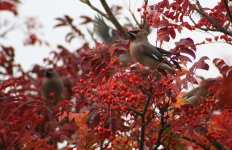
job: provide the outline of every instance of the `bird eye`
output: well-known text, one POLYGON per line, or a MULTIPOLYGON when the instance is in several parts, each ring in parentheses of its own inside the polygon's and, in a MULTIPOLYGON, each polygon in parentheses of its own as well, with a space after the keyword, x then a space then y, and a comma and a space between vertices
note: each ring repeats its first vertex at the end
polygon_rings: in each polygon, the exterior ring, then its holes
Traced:
POLYGON ((49 78, 52 76, 53 70, 54 69, 47 69, 46 73, 45 71, 45 75, 48 79, 49 78))
POLYGON ((127 32, 129 36, 130 40, 135 40, 136 38, 136 34, 132 32, 127 32))

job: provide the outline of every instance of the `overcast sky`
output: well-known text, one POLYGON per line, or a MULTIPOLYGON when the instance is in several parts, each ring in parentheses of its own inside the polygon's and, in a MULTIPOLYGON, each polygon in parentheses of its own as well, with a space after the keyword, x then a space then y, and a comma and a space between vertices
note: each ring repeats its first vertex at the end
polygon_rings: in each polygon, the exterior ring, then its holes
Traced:
MULTIPOLYGON (((43 64, 43 58, 48 56, 50 51, 56 49, 57 44, 62 44, 73 50, 82 44, 83 40, 74 40, 71 44, 65 43, 64 38, 65 34, 70 30, 67 28, 58 28, 54 29, 53 26, 58 22, 54 19, 65 15, 69 15, 75 19, 76 19, 77 23, 80 22, 79 17, 81 15, 88 15, 93 16, 97 14, 86 5, 82 3, 77 0, 22 0, 22 5, 21 3, 19 7, 19 11, 20 17, 16 20, 14 20, 14 16, 8 13, 0 13, 0 21, 6 19, 13 21, 17 25, 15 29, 7 35, 6 39, 0 39, 0 43, 11 45, 15 48, 16 52, 16 62, 21 64, 23 68, 27 70, 31 68, 34 63, 43 64), (26 30, 22 27, 23 21, 27 17, 35 17, 37 21, 43 24, 43 28, 40 31, 44 33, 43 39, 47 39, 50 44, 50 47, 35 45, 37 46, 24 46, 22 41, 26 30)), ((207 55, 212 61, 214 57, 215 58, 223 58, 228 64, 232 64, 231 57, 232 59, 232 54, 231 52, 232 48, 230 45, 221 43, 219 44, 206 44, 206 45, 197 47, 197 59, 202 56, 207 55)), ((213 37, 209 34, 204 34, 200 32, 195 32, 185 31, 178 35, 178 39, 183 38, 191 37, 195 42, 199 42, 208 37, 213 37)), ((206 77, 214 77, 218 76, 218 71, 212 64, 209 71, 201 71, 197 73, 200 75, 206 77)), ((131 8, 135 10, 135 14, 138 18, 140 16, 136 11, 137 7, 141 6, 142 0, 131 0, 131 8)), ((129 5, 129 0, 113 0, 109 1, 109 5, 115 4, 119 4, 125 7, 129 5)), ((202 5, 206 5, 209 7, 213 6, 216 2, 216 0, 204 0, 202 5)), ((175 41, 170 41, 169 43, 165 43, 164 48, 168 49, 173 47, 175 41)), ((100 3, 96 0, 92 0, 91 2, 100 9, 102 9, 100 3)), ((155 36, 154 34, 149 37, 150 43, 155 43, 155 36)), ((123 14, 130 16, 128 11, 125 11, 123 14)), ((81 26, 81 30, 86 30, 86 26, 81 26)), ((150 0, 150 5, 153 2, 157 2, 157 0, 150 0)), ((91 40, 88 36, 87 40, 91 40)))

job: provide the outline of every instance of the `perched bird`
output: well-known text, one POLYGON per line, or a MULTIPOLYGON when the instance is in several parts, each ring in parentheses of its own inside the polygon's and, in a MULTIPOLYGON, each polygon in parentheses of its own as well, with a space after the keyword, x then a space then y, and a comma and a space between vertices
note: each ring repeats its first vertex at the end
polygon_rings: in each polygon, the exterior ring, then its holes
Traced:
POLYGON ((58 103, 61 99, 62 95, 64 92, 64 86, 62 81, 58 74, 55 70, 51 69, 47 69, 45 72, 45 76, 42 82, 41 89, 41 93, 42 97, 46 99, 46 104, 50 105, 54 105, 58 103))
POLYGON ((172 53, 164 50, 160 48, 154 46, 150 44, 147 38, 148 32, 147 32, 143 30, 136 30, 127 32, 129 34, 130 40, 129 50, 131 55, 134 60, 138 62, 144 66, 151 68, 158 67, 156 68, 160 71, 167 71, 170 73, 175 73, 175 67, 179 69, 179 66, 175 66, 170 63, 170 62, 166 60, 166 58, 168 55, 172 55, 172 53))
POLYGON ((187 99, 187 101, 184 105, 186 106, 191 105, 197 107, 195 106, 199 106, 200 103, 204 103, 204 98, 206 98, 208 96, 216 96, 214 97, 219 98, 219 96, 221 93, 223 89, 222 88, 222 84, 223 84, 222 80, 217 79, 213 78, 209 78, 209 79, 202 81, 201 85, 199 87, 195 88, 188 92, 184 95, 182 97, 186 99, 187 99))

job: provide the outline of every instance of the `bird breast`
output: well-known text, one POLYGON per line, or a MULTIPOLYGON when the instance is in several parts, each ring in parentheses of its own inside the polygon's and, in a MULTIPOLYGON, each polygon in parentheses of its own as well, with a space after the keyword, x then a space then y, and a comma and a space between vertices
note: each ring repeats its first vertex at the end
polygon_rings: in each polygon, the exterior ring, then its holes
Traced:
POLYGON ((141 58, 142 59, 144 58, 140 56, 144 56, 143 55, 141 47, 142 49, 142 45, 136 42, 134 42, 130 44, 130 52, 132 57, 137 61, 139 61, 140 60, 141 62, 141 58))
POLYGON ((64 87, 63 83, 61 79, 53 78, 48 78, 50 79, 45 79, 42 84, 42 95, 47 98, 48 98, 51 92, 54 92, 55 96, 58 96, 59 97, 62 93, 64 89, 64 87))

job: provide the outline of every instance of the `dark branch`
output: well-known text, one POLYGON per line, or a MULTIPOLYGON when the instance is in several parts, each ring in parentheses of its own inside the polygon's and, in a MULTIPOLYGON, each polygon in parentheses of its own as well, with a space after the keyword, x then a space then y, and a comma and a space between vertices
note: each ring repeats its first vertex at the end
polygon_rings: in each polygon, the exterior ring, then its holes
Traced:
POLYGON ((142 123, 141 121, 142 126, 141 124, 141 130, 140 141, 139 150, 143 150, 144 148, 145 131, 145 128, 147 124, 145 120, 145 118, 149 105, 152 95, 151 97, 151 93, 148 93, 150 94, 146 94, 148 95, 146 100, 145 104, 141 117, 142 123))
POLYGON ((162 110, 161 109, 160 115, 161 113, 161 122, 160 120, 161 127, 158 133, 158 137, 156 142, 156 146, 155 146, 154 150, 157 150, 160 145, 161 145, 161 141, 163 132, 167 127, 166 123, 165 125, 164 112, 166 111, 162 110))
POLYGON ((232 37, 232 33, 226 30, 222 27, 217 24, 213 18, 212 18, 204 12, 199 2, 197 0, 196 6, 197 4, 198 8, 194 6, 194 5, 189 2, 190 4, 197 12, 208 20, 208 22, 210 22, 214 28, 215 28, 219 31, 232 37))
POLYGON ((229 6, 227 0, 223 0, 226 8, 227 13, 230 19, 230 22, 232 22, 232 14, 231 14, 229 6))
POLYGON ((197 27, 197 25, 193 18, 190 16, 189 17, 190 19, 197 29, 199 29, 203 31, 207 31, 218 32, 218 30, 217 29, 213 29, 207 28, 197 27))
POLYGON ((133 108, 129 107, 127 110, 131 111, 140 116, 142 116, 142 113, 138 111, 133 108))
POLYGON ((209 150, 209 148, 208 148, 204 145, 200 143, 198 143, 196 139, 193 139, 186 136, 181 137, 185 140, 195 143, 205 150, 209 150))
POLYGON ((129 7, 129 11, 133 18, 138 27, 140 27, 140 24, 136 18, 134 14, 129 7))
MULTIPOLYGON (((152 95, 151 94, 151 93, 141 87, 138 88, 142 91, 142 93, 147 95, 148 96, 152 95)), ((151 88, 151 90, 152 90, 152 89, 151 88)))
POLYGON ((100 10, 92 5, 89 0, 80 0, 81 2, 86 4, 87 5, 92 9, 97 12, 101 15, 108 19, 109 20, 110 20, 108 15, 104 13, 100 10))
POLYGON ((87 28, 87 31, 90 35, 92 39, 96 44, 97 42, 97 40, 95 39, 92 31, 89 31, 91 30, 87 28))
POLYGON ((155 115, 154 116, 154 112, 151 117, 150 116, 144 124, 146 126, 151 122, 155 115))
POLYGON ((0 34, 0 37, 5 37, 6 35, 7 34, 15 28, 15 25, 12 26, 5 31, 0 34))
POLYGON ((108 5, 105 0, 100 0, 100 1, 102 5, 109 17, 109 19, 114 25, 117 29, 122 34, 125 39, 129 39, 129 36, 121 25, 115 17, 114 15, 111 11, 108 5))

